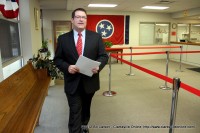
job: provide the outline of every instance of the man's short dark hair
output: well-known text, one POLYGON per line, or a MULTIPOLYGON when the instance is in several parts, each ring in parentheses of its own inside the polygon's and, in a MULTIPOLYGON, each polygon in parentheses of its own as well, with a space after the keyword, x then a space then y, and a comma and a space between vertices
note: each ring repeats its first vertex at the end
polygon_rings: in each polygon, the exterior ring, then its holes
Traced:
POLYGON ((87 14, 87 13, 85 9, 81 8, 79 8, 75 9, 72 13, 72 18, 74 18, 76 10, 77 11, 81 11, 85 12, 86 16, 87 14))

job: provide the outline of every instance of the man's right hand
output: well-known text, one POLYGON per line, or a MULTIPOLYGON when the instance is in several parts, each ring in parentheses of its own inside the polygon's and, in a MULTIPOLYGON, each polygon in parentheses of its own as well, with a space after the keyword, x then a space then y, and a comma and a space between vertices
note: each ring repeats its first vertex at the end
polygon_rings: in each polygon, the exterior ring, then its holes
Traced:
POLYGON ((70 65, 68 68, 68 72, 71 74, 75 74, 75 73, 79 72, 79 70, 77 66, 75 65, 70 65))

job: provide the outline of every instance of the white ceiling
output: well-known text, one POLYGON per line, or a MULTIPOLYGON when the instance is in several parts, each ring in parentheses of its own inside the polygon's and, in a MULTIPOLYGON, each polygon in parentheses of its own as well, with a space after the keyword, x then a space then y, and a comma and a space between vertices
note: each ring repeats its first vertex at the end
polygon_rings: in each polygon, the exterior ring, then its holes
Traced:
POLYGON ((152 12, 171 13, 179 12, 180 11, 189 10, 195 8, 200 8, 200 0, 39 0, 41 8, 42 9, 56 9, 69 10, 73 10, 76 8, 81 7, 86 9, 87 10, 97 10, 105 11, 103 10, 110 11, 133 11, 152 12), (115 8, 91 8, 87 7, 89 3, 90 4, 94 4, 95 3, 100 3, 117 4, 119 5, 115 8), (169 8, 161 11, 155 10, 145 10, 140 8, 144 6, 167 6, 171 8, 169 8))

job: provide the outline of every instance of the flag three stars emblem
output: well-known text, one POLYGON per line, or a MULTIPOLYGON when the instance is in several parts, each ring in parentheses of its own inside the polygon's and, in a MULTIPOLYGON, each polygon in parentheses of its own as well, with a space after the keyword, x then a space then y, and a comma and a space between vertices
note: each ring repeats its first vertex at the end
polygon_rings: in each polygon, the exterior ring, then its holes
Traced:
POLYGON ((101 20, 97 23, 96 28, 96 32, 100 34, 101 34, 102 38, 105 39, 109 38, 113 35, 114 31, 114 27, 112 23, 108 20, 107 20, 103 19, 105 20, 101 20))

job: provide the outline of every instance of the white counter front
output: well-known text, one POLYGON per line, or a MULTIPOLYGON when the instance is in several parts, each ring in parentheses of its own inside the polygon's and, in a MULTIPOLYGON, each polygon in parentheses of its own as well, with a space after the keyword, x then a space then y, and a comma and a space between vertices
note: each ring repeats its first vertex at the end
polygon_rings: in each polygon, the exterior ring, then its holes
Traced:
MULTIPOLYGON (((200 66, 200 53, 183 53, 182 56, 182 62, 188 64, 196 66, 200 66)), ((171 42, 171 44, 169 45, 174 46, 182 46, 182 51, 200 51, 200 45, 197 43, 189 43, 175 42, 171 42)), ((180 54, 170 54, 170 58, 171 60, 179 62, 180 60, 180 54)), ((171 49, 171 51, 180 51, 180 49, 171 49)))

